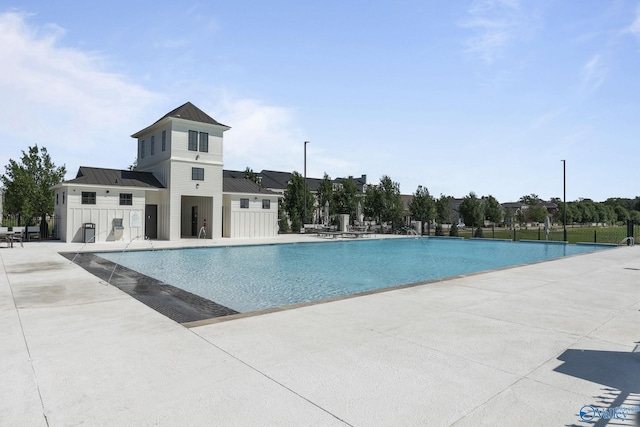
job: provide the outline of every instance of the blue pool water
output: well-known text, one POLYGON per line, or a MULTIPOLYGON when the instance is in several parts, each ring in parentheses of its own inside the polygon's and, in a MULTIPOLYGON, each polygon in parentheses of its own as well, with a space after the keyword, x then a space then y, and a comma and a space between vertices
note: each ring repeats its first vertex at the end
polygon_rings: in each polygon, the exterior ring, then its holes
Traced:
POLYGON ((240 312, 246 312, 367 291, 469 273, 557 258, 569 255, 604 249, 606 247, 591 245, 575 245, 475 240, 409 238, 403 239, 349 241, 229 247, 103 253, 97 255, 164 282, 191 292, 240 312))

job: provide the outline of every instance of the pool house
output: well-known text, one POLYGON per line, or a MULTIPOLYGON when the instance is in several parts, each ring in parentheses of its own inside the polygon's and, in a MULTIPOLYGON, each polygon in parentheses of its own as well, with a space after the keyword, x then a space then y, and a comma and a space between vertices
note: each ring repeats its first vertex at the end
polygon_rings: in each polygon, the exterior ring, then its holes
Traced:
POLYGON ((281 195, 263 188, 248 179, 223 175, 223 133, 231 128, 218 122, 189 102, 168 113, 151 125, 131 135, 137 140, 137 167, 135 171, 86 167, 80 167, 75 179, 65 181, 55 186, 54 213, 58 219, 57 234, 62 240, 68 242, 129 240, 139 238, 178 240, 183 238, 268 237, 277 235, 278 200, 281 195))

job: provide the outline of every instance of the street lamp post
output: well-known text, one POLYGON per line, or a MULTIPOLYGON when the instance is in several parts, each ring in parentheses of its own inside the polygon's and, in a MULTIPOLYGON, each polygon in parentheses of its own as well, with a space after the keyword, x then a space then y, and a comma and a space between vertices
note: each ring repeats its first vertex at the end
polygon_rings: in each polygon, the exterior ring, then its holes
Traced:
POLYGON ((566 227, 567 217, 566 193, 566 160, 561 160, 563 163, 563 201, 564 209, 563 207, 564 213, 563 217, 564 228, 563 226, 564 238, 565 243, 567 240, 567 231, 566 227))
POLYGON ((304 198, 303 219, 302 224, 303 229, 306 219, 306 212, 307 204, 306 206, 307 198, 307 154, 306 156, 307 150, 307 144, 310 142, 305 140, 304 145, 304 184, 303 188, 304 198))

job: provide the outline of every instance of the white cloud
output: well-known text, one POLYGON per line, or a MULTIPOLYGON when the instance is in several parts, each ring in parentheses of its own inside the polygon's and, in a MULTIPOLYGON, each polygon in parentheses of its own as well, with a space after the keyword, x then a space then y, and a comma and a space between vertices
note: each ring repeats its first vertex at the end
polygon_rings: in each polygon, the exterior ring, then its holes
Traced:
POLYGON ((108 59, 98 54, 80 51, 63 45, 65 30, 54 24, 37 27, 29 23, 29 15, 21 12, 7 12, 0 15, 0 99, 5 100, 0 105, 0 137, 5 145, 0 162, 7 164, 9 158, 19 158, 21 151, 34 144, 47 147, 56 165, 67 164, 69 176, 75 175, 76 168, 82 164, 108 167, 125 167, 133 161, 136 151, 134 141, 127 137, 150 119, 145 114, 149 106, 161 100, 159 96, 107 69, 108 59))
POLYGON ((469 18, 458 24, 463 28, 469 29, 473 35, 466 39, 465 43, 467 47, 466 52, 478 57, 488 64, 492 63, 502 54, 504 50, 513 40, 523 24, 519 2, 515 0, 474 0, 468 11, 469 18))
POLYGON ((250 99, 235 100, 225 96, 216 110, 220 111, 218 120, 232 127, 225 135, 224 145, 225 157, 225 165, 231 165, 235 168, 249 166, 256 170, 276 168, 272 165, 289 170, 297 165, 294 158, 298 157, 296 151, 296 146, 302 144, 303 139, 302 132, 293 125, 294 117, 292 110, 276 106, 267 105, 258 100, 250 99))
MULTIPOLYGON (((67 164, 67 178, 74 177, 79 166, 125 168, 135 160, 136 144, 130 135, 150 124, 181 103, 189 99, 216 119, 232 127, 225 135, 225 167, 240 168, 294 170, 303 171, 303 141, 310 138, 296 123, 295 111, 255 99, 244 99, 226 94, 223 89, 192 80, 176 96, 158 94, 130 81, 127 77, 111 71, 115 66, 106 55, 65 47, 64 42, 65 30, 57 25, 34 26, 29 21, 29 15, 19 12, 0 13, 0 110, 0 168, 13 159, 21 158, 21 151, 34 144, 46 147, 57 165, 67 164), (185 97, 176 103, 175 96, 185 97)), ((312 144, 308 147, 309 158, 313 158, 313 166, 308 169, 309 176, 322 174, 323 169, 336 174, 350 169, 352 163, 336 158, 312 144)))
POLYGON ((640 7, 638 7, 636 11, 636 14, 634 22, 629 26, 628 31, 629 32, 633 34, 640 39, 640 7))
MULTIPOLYGON (((304 162, 304 141, 310 139, 296 123, 296 114, 294 110, 272 105, 253 99, 233 99, 227 95, 222 95, 222 102, 213 110, 221 112, 215 118, 233 128, 225 133, 224 144, 225 168, 234 169, 243 169, 248 166, 257 171, 264 169, 303 172, 304 162)), ((353 162, 335 157, 318 147, 311 141, 307 148, 308 167, 307 172, 308 176, 322 177, 324 170, 334 177, 341 174, 353 173, 354 167, 353 162)))
POLYGON ((606 77, 607 70, 601 55, 596 54, 582 67, 582 81, 583 85, 587 91, 594 91, 603 83, 606 77))

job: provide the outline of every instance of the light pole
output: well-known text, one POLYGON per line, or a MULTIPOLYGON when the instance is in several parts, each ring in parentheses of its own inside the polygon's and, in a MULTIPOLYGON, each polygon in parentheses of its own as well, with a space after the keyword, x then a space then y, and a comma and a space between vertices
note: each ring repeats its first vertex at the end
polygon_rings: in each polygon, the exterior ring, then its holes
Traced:
POLYGON ((303 185, 304 200, 303 217, 302 226, 304 230, 304 226, 306 219, 306 211, 307 205, 306 207, 307 189, 307 158, 306 154, 307 150, 307 144, 310 142, 305 140, 304 145, 304 187, 303 185))
POLYGON ((563 204, 564 206, 563 211, 564 209, 563 222, 564 240, 566 243, 567 239, 566 218, 567 218, 566 193, 566 160, 561 160, 563 163, 563 204))

